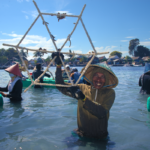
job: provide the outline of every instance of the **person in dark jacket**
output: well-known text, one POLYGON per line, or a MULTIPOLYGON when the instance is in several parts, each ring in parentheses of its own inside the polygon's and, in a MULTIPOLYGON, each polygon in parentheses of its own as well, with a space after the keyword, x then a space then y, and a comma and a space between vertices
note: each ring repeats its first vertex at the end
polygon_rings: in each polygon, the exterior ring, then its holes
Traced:
MULTIPOLYGON (((35 80, 44 72, 40 69, 42 69, 42 67, 40 63, 37 63, 36 65, 36 69, 33 71, 32 76, 33 79, 35 80)), ((40 83, 43 83, 43 79, 45 75, 46 76, 50 78, 50 75, 46 73, 40 78, 40 83)), ((40 88, 43 86, 39 85, 35 85, 34 88, 40 88)))
POLYGON ((140 93, 143 94, 150 94, 150 71, 147 72, 140 76, 139 81, 139 86, 141 86, 141 88, 140 93))
MULTIPOLYGON (((118 84, 118 79, 112 71, 110 67, 105 64, 98 64, 94 65, 90 65, 89 67, 84 74, 84 79, 85 77, 86 81, 90 83, 90 85, 84 84, 79 84, 76 86, 68 87, 70 88, 64 87, 57 87, 58 90, 64 94, 75 98, 78 100, 77 117, 77 119, 78 129, 74 130, 76 134, 77 134, 81 137, 85 137, 102 139, 107 137, 108 133, 107 128, 108 126, 109 112, 114 102, 115 98, 115 92, 112 88, 116 87, 118 84)), ((56 57, 55 62, 57 65, 57 67, 55 79, 56 84, 66 85, 66 84, 70 85, 70 83, 64 83, 62 76, 61 70, 61 66, 62 64, 59 56, 61 56, 63 60, 64 58, 63 54, 59 53, 60 52, 56 52, 52 54, 52 58, 56 57)), ((84 71, 83 69, 81 73, 84 71)))
POLYGON ((21 77, 22 79, 22 77, 21 73, 19 69, 19 65, 17 64, 14 65, 4 70, 10 73, 9 74, 11 78, 11 79, 6 87, 0 87, 0 93, 1 93, 3 97, 7 97, 10 98, 10 101, 15 102, 20 102, 22 99, 21 95, 22 91, 22 86, 23 88, 21 77), (9 94, 6 94, 2 92, 9 92, 9 94))

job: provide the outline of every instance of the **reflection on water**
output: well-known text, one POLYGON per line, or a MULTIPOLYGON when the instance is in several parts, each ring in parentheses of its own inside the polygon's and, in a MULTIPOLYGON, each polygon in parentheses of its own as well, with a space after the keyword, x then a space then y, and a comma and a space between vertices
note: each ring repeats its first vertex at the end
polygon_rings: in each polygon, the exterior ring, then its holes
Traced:
MULTIPOLYGON (((77 128, 77 100, 66 96, 61 93, 56 89, 52 88, 35 89, 33 88, 29 89, 26 93, 22 93, 23 100, 20 104, 16 104, 10 103, 8 99, 4 97, 4 103, 3 107, 0 107, 0 149, 4 150, 17 149, 21 148, 26 150, 48 150, 52 149, 57 150, 75 150, 79 149, 94 150, 99 149, 103 150, 108 149, 119 150, 134 149, 139 150, 146 149, 150 149, 149 138, 150 140, 150 112, 147 111, 146 101, 149 95, 139 95, 140 88, 138 85, 139 78, 144 71, 144 67, 112 67, 119 80, 119 85, 115 89, 116 94, 116 98, 114 104, 111 109, 110 113, 110 117, 108 125, 108 129, 109 135, 108 139, 103 141, 98 141, 86 139, 82 139, 72 133, 73 129, 77 128)), ((0 70, 2 77, 0 81, 0 86, 5 86, 8 84, 9 76, 4 70, 0 70)), ((54 75, 55 69, 54 67, 50 69, 54 75)), ((82 68, 78 68, 79 72, 82 68)))

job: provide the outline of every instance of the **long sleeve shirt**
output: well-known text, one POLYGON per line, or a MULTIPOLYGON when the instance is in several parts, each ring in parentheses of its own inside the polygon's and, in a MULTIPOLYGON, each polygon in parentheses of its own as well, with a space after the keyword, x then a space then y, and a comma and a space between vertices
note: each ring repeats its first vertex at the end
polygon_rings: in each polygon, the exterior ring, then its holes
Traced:
MULTIPOLYGON (((21 79, 17 81, 14 86, 12 91, 8 93, 10 94, 7 94, 7 97, 10 98, 11 101, 13 102, 17 102, 22 100, 21 93, 22 93, 22 89, 23 85, 21 79)), ((8 92, 8 85, 5 87, 0 87, 0 91, 4 92, 8 92)))
MULTIPOLYGON (((91 90, 91 86, 89 86, 84 84, 80 84, 78 85, 83 94, 87 97, 85 102, 81 101, 83 100, 78 100, 78 104, 77 117, 79 133, 82 133, 82 135, 90 137, 102 138, 106 136, 107 136, 107 128, 108 124, 109 110, 111 107, 113 103, 115 98, 115 94, 113 89, 109 89, 101 90, 100 94, 99 92, 96 101, 94 99, 95 94, 93 90, 91 90)), ((61 72, 61 68, 57 68, 56 73, 56 84, 65 84, 62 77, 61 72)), ((68 92, 66 87, 57 87, 59 91, 60 91, 64 94, 72 97, 72 95, 68 92)))

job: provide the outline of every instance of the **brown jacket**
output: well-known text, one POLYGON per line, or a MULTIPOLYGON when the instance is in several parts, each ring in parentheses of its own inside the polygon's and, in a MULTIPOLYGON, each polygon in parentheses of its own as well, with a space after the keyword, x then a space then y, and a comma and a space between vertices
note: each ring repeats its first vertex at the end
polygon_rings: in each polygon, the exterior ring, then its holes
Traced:
MULTIPOLYGON (((85 84, 78 84, 79 87, 82 92, 86 97, 87 98, 85 102, 81 101, 83 100, 78 100, 77 120, 78 124, 78 128, 77 133, 81 136, 91 137, 98 138, 102 138, 106 137, 108 133, 107 130, 108 123, 109 111, 114 101, 115 97, 115 93, 113 89, 107 89, 99 90, 95 102, 95 95, 96 89, 94 89, 90 86, 85 84)), ((63 80, 61 72, 61 68, 57 68, 56 73, 56 84, 65 84, 63 80)), ((59 91, 60 91, 64 94, 72 97, 71 93, 69 93, 65 87, 57 87, 59 91)))

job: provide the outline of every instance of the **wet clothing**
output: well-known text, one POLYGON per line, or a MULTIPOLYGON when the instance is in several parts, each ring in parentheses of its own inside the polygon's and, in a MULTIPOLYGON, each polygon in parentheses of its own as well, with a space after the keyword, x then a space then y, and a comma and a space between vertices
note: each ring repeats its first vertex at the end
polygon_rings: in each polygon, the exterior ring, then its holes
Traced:
POLYGON ((21 78, 19 80, 18 79, 12 89, 8 87, 10 86, 9 85, 10 81, 6 87, 0 87, 0 91, 5 92, 9 92, 9 94, 7 94, 7 97, 11 99, 9 100, 13 102, 18 102, 22 100, 21 94, 22 92, 22 88, 23 86, 21 78))
POLYGON ((147 72, 142 75, 141 76, 139 79, 139 86, 141 86, 141 88, 140 93, 143 94, 150 94, 150 71, 147 72))
MULTIPOLYGON (((35 70, 34 72, 33 70, 32 77, 35 81, 43 72, 44 71, 39 70, 35 70)), ((40 78, 40 83, 43 83, 43 79, 45 75, 46 76, 50 78, 50 75, 46 73, 43 75, 44 76, 40 78)), ((41 88, 43 86, 39 85, 35 85, 34 87, 37 88, 41 88)))
MULTIPOLYGON (((103 88, 99 90, 98 91, 90 85, 82 84, 78 84, 78 86, 79 88, 86 97, 86 101, 84 103, 84 101, 80 99, 78 100, 77 117, 78 128, 76 131, 76 133, 80 136, 91 137, 98 138, 102 138, 106 137, 108 133, 107 130, 109 114, 109 111, 111 107, 113 104, 115 98, 115 94, 114 90, 109 87, 110 88, 103 88)), ((62 77, 61 72, 61 68, 57 68, 56 75, 56 84, 65 84, 62 77)), ((67 88, 63 87, 58 87, 56 88, 64 94, 72 97, 72 94, 68 92, 67 88)), ((117 77, 112 77, 108 71, 103 75, 107 75, 109 77, 113 78, 116 84, 114 87, 118 84, 118 80, 117 77)), ((106 70, 103 71, 103 69, 101 69, 102 73, 106 72, 106 70)), ((106 84, 110 83, 111 82, 106 82, 106 84)), ((92 72, 94 71, 92 70, 91 70, 92 72)))

